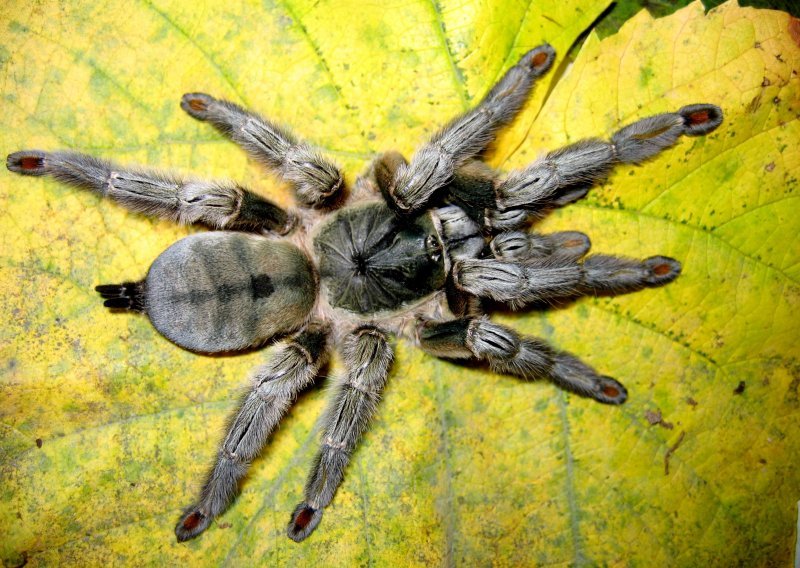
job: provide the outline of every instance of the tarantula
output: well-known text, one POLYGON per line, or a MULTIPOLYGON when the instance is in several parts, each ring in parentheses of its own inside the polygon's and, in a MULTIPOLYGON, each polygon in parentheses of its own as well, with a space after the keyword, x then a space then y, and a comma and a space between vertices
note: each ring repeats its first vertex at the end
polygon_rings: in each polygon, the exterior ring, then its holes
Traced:
POLYGON ((281 337, 286 342, 254 376, 253 386, 230 421, 215 462, 194 504, 187 508, 174 529, 180 542, 197 536, 232 503, 242 477, 300 391, 314 380, 333 345, 340 350, 346 371, 335 386, 322 421, 321 443, 305 487, 305 498, 291 514, 287 533, 298 542, 312 534, 339 486, 352 453, 375 411, 394 359, 390 336, 402 336, 437 357, 481 361, 495 371, 527 379, 548 379, 565 390, 609 404, 623 404, 628 392, 618 380, 602 375, 572 355, 490 321, 483 313, 494 303, 514 308, 589 294, 619 294, 670 283, 680 274, 680 262, 662 255, 639 260, 600 254, 586 256, 591 244, 586 234, 570 231, 539 235, 521 230, 546 211, 580 199, 618 163, 639 163, 673 144, 682 135, 705 135, 722 123, 722 110, 711 104, 692 104, 677 111, 644 118, 617 131, 609 141, 588 138, 550 153, 525 168, 502 176, 478 159, 498 130, 515 118, 537 79, 550 68, 556 53, 545 44, 524 54, 474 108, 440 129, 407 161, 397 151, 380 155, 349 192, 340 169, 285 129, 232 103, 199 93, 185 94, 180 105, 192 117, 209 123, 292 186, 300 208, 288 211, 236 184, 183 178, 143 169, 122 168, 104 160, 69 152, 20 151, 7 156, 7 167, 18 174, 52 177, 67 184, 90 189, 132 210, 188 223, 199 223, 222 230, 191 235, 172 245, 155 260, 143 280, 95 287, 109 308, 145 313, 159 332, 183 348, 202 353, 241 351, 281 337))

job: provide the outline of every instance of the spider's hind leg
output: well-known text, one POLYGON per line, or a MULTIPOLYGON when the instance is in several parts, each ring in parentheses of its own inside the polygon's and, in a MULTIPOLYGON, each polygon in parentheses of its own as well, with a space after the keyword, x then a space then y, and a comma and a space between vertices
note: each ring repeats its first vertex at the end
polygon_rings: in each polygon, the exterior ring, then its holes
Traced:
POLYGON ((287 535, 298 543, 308 537, 320 523, 324 508, 328 506, 341 482, 352 452, 366 430, 376 409, 393 360, 393 352, 385 332, 371 325, 364 325, 354 330, 346 339, 342 353, 348 374, 338 383, 322 420, 322 441, 305 486, 305 500, 296 507, 291 516, 287 529, 287 535))
POLYGON ((214 465, 208 475, 196 502, 187 508, 175 528, 175 533, 179 542, 195 538, 208 527, 214 518, 224 512, 235 498, 240 480, 247 472, 250 462, 257 456, 282 417, 291 405, 299 392, 315 378, 326 357, 327 328, 318 324, 311 324, 304 331, 288 341, 254 377, 252 390, 243 398, 240 407, 230 421, 214 465))
POLYGON ((418 340, 422 349, 438 357, 453 359, 471 359, 486 362, 496 372, 517 376, 529 380, 546 379, 563 389, 605 404, 622 404, 627 399, 627 391, 624 386, 613 378, 601 375, 572 354, 555 350, 539 339, 519 335, 509 327, 492 323, 485 319, 465 318, 449 321, 421 321, 417 329, 418 340))

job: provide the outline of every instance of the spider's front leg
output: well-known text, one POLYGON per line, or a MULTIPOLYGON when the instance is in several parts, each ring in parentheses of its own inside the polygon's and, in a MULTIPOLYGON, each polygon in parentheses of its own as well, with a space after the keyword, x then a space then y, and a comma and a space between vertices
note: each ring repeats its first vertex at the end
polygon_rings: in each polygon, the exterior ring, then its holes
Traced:
POLYGON ((623 385, 611 377, 603 376, 571 354, 554 350, 539 339, 521 336, 508 327, 477 318, 465 318, 445 322, 421 321, 417 329, 417 335, 421 348, 438 357, 453 359, 473 359, 485 362, 496 372, 517 376, 527 380, 546 379, 563 389, 608 404, 621 404, 627 399, 627 392, 623 385))
POLYGON ((722 122, 722 110, 708 103, 685 106, 677 112, 648 117, 622 128, 608 141, 593 139, 583 140, 554 151, 523 169, 512 172, 504 178, 487 165, 477 160, 471 160, 458 167, 448 187, 449 197, 490 232, 515 231, 527 225, 532 217, 540 217, 550 209, 567 205, 585 196, 594 184, 603 180, 617 163, 638 163, 651 157, 675 143, 682 135, 695 136, 712 132, 722 122))
POLYGON ((567 204, 584 196, 592 185, 605 178, 613 166, 619 163, 639 163, 654 156, 675 143, 682 135, 697 136, 706 134, 717 128, 722 123, 722 112, 719 107, 709 104, 696 104, 686 106, 674 113, 668 113, 647 117, 624 127, 613 135, 610 141, 587 139, 554 151, 523 169, 510 173, 505 180, 496 183, 496 208, 502 212, 519 208, 535 212, 567 204))
POLYGON ((403 214, 409 214, 419 210, 428 202, 435 192, 447 184, 452 178, 457 168, 482 151, 492 141, 497 130, 511 121, 517 114, 527 98, 536 79, 549 69, 555 56, 554 50, 548 45, 542 45, 526 53, 514 67, 510 68, 475 108, 455 119, 432 136, 430 140, 417 151, 408 165, 400 165, 388 190, 387 201, 403 214))
POLYGON ((325 507, 330 503, 343 478, 344 471, 349 462, 351 453, 367 428, 370 420, 376 409, 393 360, 393 352, 385 332, 371 325, 365 325, 356 329, 346 338, 342 355, 347 369, 345 377, 336 387, 322 421, 322 443, 305 486, 305 500, 295 508, 287 528, 287 535, 298 543, 308 537, 319 524, 325 507))
POLYGON ((215 228, 258 232, 264 230, 284 234, 292 228, 294 221, 287 211, 250 191, 231 182, 190 179, 149 169, 121 167, 111 162, 88 155, 71 152, 45 152, 36 150, 14 152, 7 157, 7 168, 15 173, 32 176, 49 176, 63 183, 92 191, 115 201, 130 210, 183 223, 201 223, 215 228))
POLYGON ((226 510, 236 495, 239 480, 244 476, 252 459, 258 455, 270 435, 299 392, 314 379, 326 358, 327 328, 319 324, 312 324, 288 341, 254 377, 252 390, 243 398, 240 408, 232 418, 218 454, 217 460, 207 477, 196 503, 188 507, 175 529, 178 541, 184 541, 195 537, 205 530, 214 518, 226 510))
POLYGON ((584 294, 615 295, 638 291, 644 288, 662 286, 674 280, 681 273, 681 265, 677 260, 663 256, 655 256, 642 260, 603 254, 594 254, 581 261, 590 248, 590 240, 585 234, 575 231, 564 231, 548 234, 513 232, 500 233, 488 244, 496 259, 466 260, 457 266, 459 284, 479 295, 501 301, 520 302, 542 300, 562 296, 575 296, 584 294))
MULTIPOLYGON (((680 274, 681 264, 674 259, 663 256, 656 256, 641 260, 602 254, 591 255, 579 263, 570 250, 562 254, 554 253, 547 256, 508 260, 486 259, 463 259, 455 262, 452 270, 454 284, 460 289, 470 294, 510 304, 514 308, 530 303, 588 295, 615 295, 638 291, 644 288, 662 286, 674 280, 680 274)), ((500 254, 509 254, 499 246, 500 254)))
POLYGON ((209 123, 243 149, 253 158, 277 173, 294 187, 298 201, 304 205, 311 207, 327 206, 336 201, 343 188, 343 177, 338 167, 323 157, 306 143, 300 141, 287 130, 258 115, 230 102, 216 99, 204 93, 188 93, 182 97, 181 106, 192 117, 209 123))
POLYGON ((546 259, 567 261, 571 260, 578 261, 589 251, 591 244, 589 237, 583 233, 576 231, 563 231, 547 234, 517 232, 519 231, 501 233, 493 238, 489 244, 492 254, 499 259, 515 262, 526 262, 546 259))

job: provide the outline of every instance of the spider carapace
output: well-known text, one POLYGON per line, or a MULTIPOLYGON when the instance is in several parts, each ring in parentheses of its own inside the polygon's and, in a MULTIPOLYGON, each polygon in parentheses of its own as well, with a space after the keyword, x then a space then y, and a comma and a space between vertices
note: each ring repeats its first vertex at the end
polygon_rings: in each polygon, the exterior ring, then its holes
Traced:
POLYGON ((352 453, 375 411, 393 360, 391 335, 400 335, 437 357, 481 361, 495 371, 527 379, 546 379, 567 390, 608 404, 624 403, 628 393, 617 380, 601 375, 572 355, 490 321, 484 312, 497 304, 515 308, 590 294, 618 294, 666 284, 679 276, 680 262, 660 255, 642 260, 589 253, 589 237, 574 230, 541 235, 524 229, 548 210, 580 199, 618 163, 640 163, 675 143, 683 135, 701 135, 712 131, 722 122, 722 111, 712 104, 691 104, 673 112, 643 118, 618 130, 609 140, 587 139, 553 151, 522 169, 502 176, 479 159, 497 131, 517 115, 537 79, 551 67, 555 53, 545 44, 526 53, 484 97, 476 108, 452 120, 419 148, 408 163, 398 152, 382 153, 348 191, 339 168, 283 128, 236 105, 198 92, 185 95, 180 106, 193 117, 209 123, 293 187, 299 208, 288 211, 234 183, 205 181, 120 166, 97 158, 69 152, 20 151, 7 156, 8 169, 24 175, 43 175, 96 192, 136 211, 221 230, 191 235, 170 247, 156 259, 143 280, 96 287, 108 307, 144 312, 159 332, 182 347, 203 353, 245 350, 282 338, 270 361, 255 373, 252 388, 231 420, 216 459, 195 502, 184 511, 175 529, 179 541, 196 537, 233 502, 241 478, 299 392, 314 380, 332 347, 340 351, 345 370, 333 388, 322 422, 320 447, 307 480, 304 499, 291 515, 287 531, 292 540, 302 541, 316 528, 342 479, 352 453))

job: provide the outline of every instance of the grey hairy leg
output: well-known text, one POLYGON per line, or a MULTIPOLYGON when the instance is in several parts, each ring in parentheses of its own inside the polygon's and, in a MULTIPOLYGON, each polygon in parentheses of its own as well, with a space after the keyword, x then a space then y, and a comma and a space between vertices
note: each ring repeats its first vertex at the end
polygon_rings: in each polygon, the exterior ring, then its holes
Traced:
POLYGON ((513 262, 523 262, 551 257, 568 260, 579 260, 589 251, 591 244, 587 235, 577 231, 564 231, 548 234, 513 232, 506 232, 498 234, 490 243, 490 248, 496 259, 513 262))
POLYGON ((293 220, 288 213, 276 205, 248 190, 230 182, 195 180, 142 168, 122 168, 111 162, 84 154, 69 152, 46 152, 35 150, 14 152, 7 157, 7 169, 19 174, 35 176, 49 176, 65 184, 91 190, 120 204, 133 211, 184 223, 200 223, 216 228, 259 232, 263 230, 284 234, 292 228, 293 220))
POLYGON ((474 359, 488 363, 491 369, 499 373, 517 376, 527 380, 547 379, 563 389, 608 404, 621 404, 627 399, 627 392, 623 385, 611 377, 603 376, 571 354, 555 350, 539 339, 521 336, 507 326, 492 323, 484 319, 467 318, 443 322, 422 321, 416 329, 421 348, 438 357, 454 359, 474 359))
POLYGON ((432 136, 429 142, 422 146, 413 156, 410 164, 398 166, 394 181, 389 190, 392 204, 402 213, 411 213, 423 207, 438 189, 446 185, 452 178, 456 169, 483 150, 492 141, 497 130, 512 120, 523 105, 536 79, 549 69, 556 54, 550 45, 542 45, 526 53, 514 67, 510 68, 500 80, 474 109, 456 118, 432 136))
POLYGON ((523 209, 509 209, 507 210, 488 210, 485 220, 485 224, 490 233, 495 233, 505 231, 513 231, 524 228, 529 222, 531 218, 531 212, 523 209))
POLYGON ((344 471, 349 462, 351 453, 367 428, 376 409, 393 360, 393 352, 384 332, 372 326, 361 326, 346 338, 342 355, 347 369, 346 376, 336 387, 322 420, 322 440, 305 487, 305 501, 299 504, 292 513, 287 529, 288 536, 298 542, 308 537, 319 524, 325 507, 330 503, 343 478, 344 471))
POLYGON ((252 390, 243 398, 239 409, 230 421, 215 463, 208 475, 196 503, 187 508, 174 530, 179 542, 196 537, 208 527, 213 519, 225 511, 235 498, 240 480, 246 473, 250 463, 260 452, 271 433, 295 399, 298 393, 312 382, 326 358, 327 329, 319 324, 312 324, 307 329, 288 341, 254 377, 252 390))
POLYGON ((459 260, 454 264, 453 279, 456 286, 467 293, 501 302, 509 303, 513 307, 519 307, 526 304, 560 298, 569 298, 587 294, 621 294, 664 285, 674 280, 680 274, 681 264, 670 257, 656 256, 642 260, 599 254, 590 256, 581 263, 567 257, 555 255, 538 259, 527 258, 524 262, 489 259, 469 259, 459 260))
POLYGON ((387 201, 391 200, 390 192, 397 170, 402 166, 406 166, 408 162, 403 155, 396 151, 388 151, 380 155, 371 163, 369 175, 373 178, 379 189, 387 201))
POLYGON ((250 156, 281 176, 294 187, 298 201, 307 206, 323 206, 332 202, 343 187, 343 177, 338 167, 323 157, 309 145, 300 141, 287 130, 256 114, 252 113, 233 103, 216 99, 204 93, 189 93, 182 96, 181 107, 195 119, 207 122, 246 151, 250 156))
MULTIPOLYGON (((473 258, 479 255, 484 246, 484 239, 481 233, 481 226, 474 218, 483 219, 483 209, 493 204, 493 196, 490 202, 482 203, 477 207, 458 198, 464 197, 468 199, 477 197, 478 202, 486 194, 485 187, 480 187, 470 194, 469 181, 461 186, 466 188, 461 195, 457 195, 458 188, 451 183, 448 187, 452 198, 456 199, 458 206, 448 205, 437 208, 433 214, 439 227, 439 231, 446 253, 451 258, 473 258)), ((399 152, 391 151, 378 156, 372 164, 369 174, 378 187, 387 202, 391 202, 390 188, 398 168, 408 163, 399 152)), ((469 180, 473 171, 478 175, 493 174, 493 170, 473 159, 456 173, 460 179, 469 180)))
POLYGON ((694 136, 706 134, 717 128, 722 122, 722 112, 719 107, 709 104, 697 104, 684 107, 675 113, 668 113, 647 117, 623 128, 613 135, 610 141, 587 139, 554 151, 524 169, 510 173, 497 187, 497 204, 500 209, 524 208, 536 211, 566 204, 583 196, 592 185, 605 178, 613 166, 618 163, 640 163, 672 145, 683 135, 694 136))
POLYGON ((655 256, 642 260, 628 258, 609 255, 598 254, 587 257, 582 263, 583 273, 583 279, 580 292, 584 294, 609 294, 613 295, 634 292, 644 288, 661 286, 672 282, 681 273, 681 265, 677 260, 663 256, 655 256))

